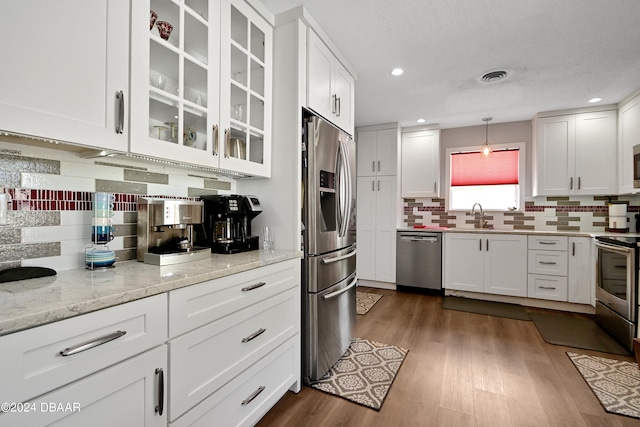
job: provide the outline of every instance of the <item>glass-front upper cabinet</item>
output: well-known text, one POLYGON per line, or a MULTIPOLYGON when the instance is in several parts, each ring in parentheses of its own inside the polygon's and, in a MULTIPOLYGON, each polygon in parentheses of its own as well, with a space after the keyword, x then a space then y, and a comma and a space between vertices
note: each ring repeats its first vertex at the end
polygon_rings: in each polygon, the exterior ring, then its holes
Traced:
POLYGON ((216 3, 205 0, 152 0, 132 2, 132 40, 131 71, 132 91, 130 152, 185 163, 218 168, 219 162, 216 148, 217 128, 219 113, 219 9, 216 3))
POLYGON ((269 176, 271 159, 272 25, 243 0, 137 0, 132 3, 131 81, 132 85, 131 127, 130 152, 183 163, 218 168, 253 176, 269 176))
POLYGON ((221 136, 221 167, 258 176, 270 176, 271 152, 272 30, 272 26, 243 1, 238 0, 222 6, 222 30, 223 38, 221 52, 221 114, 226 114, 221 120, 224 124, 224 130, 221 136))

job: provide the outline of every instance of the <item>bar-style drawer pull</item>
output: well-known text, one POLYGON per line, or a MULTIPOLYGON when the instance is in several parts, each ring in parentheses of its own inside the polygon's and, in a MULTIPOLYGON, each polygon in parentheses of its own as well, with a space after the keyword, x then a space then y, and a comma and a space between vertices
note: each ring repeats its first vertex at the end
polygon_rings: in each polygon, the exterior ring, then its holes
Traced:
POLYGON ((243 292, 247 292, 261 287, 267 284, 265 283, 267 282, 258 282, 258 283, 244 287, 240 290, 243 292))
POLYGON ((155 412, 159 415, 163 415, 164 405, 164 373, 162 368, 156 368, 155 373, 157 375, 159 375, 158 390, 158 404, 155 408, 155 412))
POLYGON ((259 329, 259 330, 248 336, 242 339, 242 343, 246 343, 256 338, 265 332, 266 332, 266 329, 262 328, 259 329))
POLYGON ((554 290, 556 289, 555 287, 543 286, 539 286, 540 289, 550 290, 554 290))
POLYGON ((257 396, 265 390, 265 386, 261 386, 256 390, 255 390, 252 394, 240 403, 244 406, 245 406, 252 402, 257 396))
POLYGON ((83 343, 77 345, 60 351, 60 356, 70 356, 90 349, 101 345, 114 340, 126 334, 126 331, 121 331, 119 330, 115 332, 106 336, 102 337, 83 343))
POLYGON ((558 242, 548 241, 540 241, 539 244, 546 245, 556 245, 557 243, 558 242))
POLYGON ((540 261, 539 262, 540 264, 547 265, 554 265, 558 264, 556 262, 540 261))

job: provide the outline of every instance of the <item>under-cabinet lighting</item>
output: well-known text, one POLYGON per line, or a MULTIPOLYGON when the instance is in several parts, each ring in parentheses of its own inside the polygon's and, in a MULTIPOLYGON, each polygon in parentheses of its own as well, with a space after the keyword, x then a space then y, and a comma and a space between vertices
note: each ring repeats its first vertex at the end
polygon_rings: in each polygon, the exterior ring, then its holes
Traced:
POLYGON ((592 103, 596 103, 601 101, 602 99, 598 97, 595 97, 591 99, 587 102, 592 103))
POLYGON ((404 73, 403 69, 399 68, 396 68, 392 70, 391 73, 393 76, 399 76, 403 74, 404 73))

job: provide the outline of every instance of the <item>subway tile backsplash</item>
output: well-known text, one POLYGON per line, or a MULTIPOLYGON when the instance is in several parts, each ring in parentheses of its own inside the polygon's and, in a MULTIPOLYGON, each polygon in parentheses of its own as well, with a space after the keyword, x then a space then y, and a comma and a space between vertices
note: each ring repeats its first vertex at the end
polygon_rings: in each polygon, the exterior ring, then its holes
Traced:
POLYGON ((169 167, 165 165, 118 158, 83 159, 75 152, 22 144, 19 138, 4 135, 0 140, 0 192, 10 193, 11 199, 7 225, 0 225, 0 270, 21 266, 39 266, 52 268, 58 271, 84 267, 84 251, 91 246, 91 224, 94 192, 112 192, 115 197, 113 221, 115 239, 107 246, 116 252, 117 261, 136 260, 136 245, 137 201, 140 196, 190 198, 206 194, 227 194, 235 191, 236 185, 233 179, 204 172, 169 167))
MULTIPOLYGON (((635 232, 635 219, 634 215, 640 212, 640 196, 631 195, 629 196, 582 196, 560 197, 544 197, 528 198, 525 203, 524 212, 487 212, 488 225, 496 229, 555 231, 572 231, 603 232, 609 230, 609 222, 608 207, 609 203, 627 203, 627 225, 631 231, 635 232)), ((436 226, 452 228, 467 228, 474 227, 479 219, 477 215, 474 219, 467 211, 446 211, 445 204, 445 199, 439 198, 403 199, 404 225, 410 227, 416 225, 436 226)))

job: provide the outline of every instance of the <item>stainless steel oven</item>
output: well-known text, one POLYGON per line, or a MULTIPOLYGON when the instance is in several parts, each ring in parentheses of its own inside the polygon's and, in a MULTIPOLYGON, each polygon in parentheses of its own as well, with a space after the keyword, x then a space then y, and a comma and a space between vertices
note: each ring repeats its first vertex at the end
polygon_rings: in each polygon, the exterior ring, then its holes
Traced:
POLYGON ((632 351, 633 339, 636 335, 638 303, 637 297, 638 279, 638 238, 623 236, 597 236, 595 244, 597 251, 596 300, 596 319, 597 323, 630 350, 632 351))

